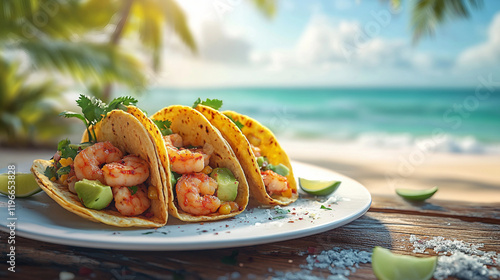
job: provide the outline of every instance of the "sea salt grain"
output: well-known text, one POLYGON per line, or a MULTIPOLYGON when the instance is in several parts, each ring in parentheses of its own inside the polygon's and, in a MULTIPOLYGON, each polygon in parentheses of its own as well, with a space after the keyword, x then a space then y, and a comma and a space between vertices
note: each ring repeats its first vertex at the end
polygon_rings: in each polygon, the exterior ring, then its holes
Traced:
POLYGON ((359 267, 359 263, 371 263, 371 253, 369 252, 350 249, 333 248, 332 250, 323 251, 317 255, 310 255, 306 258, 307 264, 300 266, 303 270, 295 272, 275 272, 275 276, 271 279, 299 279, 316 280, 320 279, 339 280, 349 279, 346 277, 357 270, 355 269, 359 267), (318 268, 321 274, 318 276, 312 274, 313 271, 317 271, 318 268), (330 274, 326 276, 322 274, 328 270, 330 274))
POLYGON ((451 276, 461 279, 496 279, 500 278, 500 273, 498 269, 494 267, 487 268, 487 265, 492 266, 498 266, 498 262, 500 255, 495 252, 486 252, 478 249, 484 247, 484 244, 475 244, 462 241, 445 239, 444 237, 435 237, 429 240, 419 239, 412 234, 409 241, 413 243, 414 253, 424 253, 428 249, 432 249, 437 254, 441 256, 438 259, 438 264, 433 277, 439 280, 445 279, 451 276))

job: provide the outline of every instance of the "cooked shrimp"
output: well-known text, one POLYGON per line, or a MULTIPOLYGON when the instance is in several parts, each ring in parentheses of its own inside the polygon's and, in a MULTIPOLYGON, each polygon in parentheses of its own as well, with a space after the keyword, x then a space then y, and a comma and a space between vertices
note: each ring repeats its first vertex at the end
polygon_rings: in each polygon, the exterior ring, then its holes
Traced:
POLYGON ((149 167, 147 162, 143 159, 135 155, 127 155, 121 159, 121 161, 109 163, 102 168, 102 172, 104 176, 105 184, 113 187, 124 186, 128 187, 135 186, 141 184, 146 181, 149 176, 149 167))
POLYGON ((203 157, 205 166, 209 165, 210 156, 211 156, 214 150, 213 146, 211 144, 207 143, 205 143, 203 147, 204 148, 199 148, 189 149, 193 152, 200 153, 203 157))
POLYGON ((100 165, 113 162, 118 161, 123 157, 123 153, 109 142, 99 142, 82 150, 74 159, 74 166, 75 174, 78 180, 86 179, 91 180, 98 180, 104 184, 104 180, 103 173, 101 169, 100 165))
POLYGON ((164 136, 163 137, 164 141, 167 146, 180 147, 184 146, 183 145, 183 141, 182 137, 178 134, 172 134, 164 136))
POLYGON ((205 168, 205 163, 204 156, 200 153, 193 152, 189 150, 185 149, 181 150, 175 149, 176 148, 167 147, 168 152, 171 166, 171 170, 177 173, 182 174, 192 173, 196 172, 200 172, 205 168))
POLYGON ((278 174, 271 170, 261 171, 262 178, 266 187, 266 189, 269 195, 271 195, 277 193, 279 194, 288 190, 289 186, 288 185, 287 178, 283 176, 278 174))
POLYGON ((186 212, 195 215, 207 215, 217 211, 221 204, 220 200, 214 195, 218 186, 216 181, 203 173, 192 173, 190 174, 184 174, 178 181, 176 187, 176 191, 178 203, 181 209, 186 212))
POLYGON ((255 146, 250 144, 250 145, 255 157, 261 157, 261 152, 260 148, 259 148, 255 146))
POLYGON ((131 187, 123 187, 113 187, 112 190, 116 208, 122 215, 127 216, 135 216, 139 215, 143 213, 150 207, 151 203, 148 197, 146 189, 144 186, 137 186, 137 191, 132 196, 131 189, 134 191, 131 187))

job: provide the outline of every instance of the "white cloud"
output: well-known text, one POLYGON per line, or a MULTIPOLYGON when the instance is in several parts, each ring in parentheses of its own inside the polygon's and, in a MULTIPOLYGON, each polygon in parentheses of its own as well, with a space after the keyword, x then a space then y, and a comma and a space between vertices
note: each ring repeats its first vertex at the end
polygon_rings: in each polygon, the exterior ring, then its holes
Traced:
POLYGON ((228 33, 219 22, 207 22, 203 24, 200 41, 200 52, 201 58, 216 62, 233 64, 234 63, 248 63, 251 47, 250 43, 240 36, 228 33))
POLYGON ((336 67, 344 67, 348 66, 359 69, 376 68, 402 68, 411 69, 416 68, 420 69, 437 66, 431 56, 415 51, 407 41, 393 39, 389 40, 374 36, 369 36, 357 21, 337 21, 322 15, 315 15, 310 21, 295 46, 289 49, 274 50, 267 52, 253 52, 252 57, 254 62, 267 63, 269 70, 285 70, 291 67, 318 67, 327 71, 336 67))
POLYGON ((472 47, 468 49, 461 53, 457 61, 457 65, 461 68, 468 69, 475 68, 494 67, 500 65, 500 12, 495 15, 495 16, 489 28, 487 41, 481 44, 472 47))

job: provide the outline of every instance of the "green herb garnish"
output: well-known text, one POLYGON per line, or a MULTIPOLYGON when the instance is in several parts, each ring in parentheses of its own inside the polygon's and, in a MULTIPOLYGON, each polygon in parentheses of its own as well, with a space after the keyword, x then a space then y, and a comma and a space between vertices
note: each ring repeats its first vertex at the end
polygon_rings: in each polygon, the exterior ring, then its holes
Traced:
POLYGON ((332 210, 332 209, 327 207, 323 205, 322 204, 320 209, 328 210, 332 210))
POLYGON ((56 177, 56 178, 58 177, 57 174, 57 170, 55 166, 49 166, 45 169, 44 174, 45 176, 50 179, 56 177))
POLYGON ((126 105, 135 105, 138 101, 132 97, 128 96, 123 97, 119 97, 112 100, 109 105, 94 97, 89 97, 81 94, 79 98, 76 102, 81 109, 82 110, 82 114, 66 111, 58 114, 67 118, 75 117, 83 121, 87 129, 88 136, 89 142, 96 143, 97 141, 94 126, 101 120, 106 116, 106 114, 116 109, 126 110, 126 105))
POLYGON ((170 130, 171 122, 172 121, 166 120, 162 121, 152 119, 154 120, 152 120, 159 129, 163 136, 169 135, 173 133, 171 129, 170 130))
POLYGON ((194 103, 192 107, 192 108, 196 108, 199 104, 207 106, 212 108, 216 110, 218 110, 222 107, 223 103, 223 101, 218 99, 208 99, 208 97, 205 101, 201 101, 201 100, 199 97, 194 103))
POLYGON ((69 165, 58 169, 57 172, 56 172, 59 177, 66 174, 69 174, 71 170, 71 166, 69 165))
POLYGON ((231 254, 232 255, 222 257, 221 260, 222 263, 230 265, 237 265, 237 256, 239 255, 239 251, 237 250, 233 250, 231 254))
POLYGON ((244 126, 240 121, 235 121, 231 116, 227 115, 224 115, 227 117, 241 130, 244 126))
POLYGON ((61 158, 66 158, 70 157, 70 158, 74 159, 78 153, 78 148, 71 144, 70 140, 66 139, 62 140, 58 143, 58 151, 60 151, 60 154, 61 158))
POLYGON ((138 187, 136 186, 131 186, 133 187, 128 187, 128 188, 131 193, 131 195, 135 195, 137 193, 138 189, 138 187))

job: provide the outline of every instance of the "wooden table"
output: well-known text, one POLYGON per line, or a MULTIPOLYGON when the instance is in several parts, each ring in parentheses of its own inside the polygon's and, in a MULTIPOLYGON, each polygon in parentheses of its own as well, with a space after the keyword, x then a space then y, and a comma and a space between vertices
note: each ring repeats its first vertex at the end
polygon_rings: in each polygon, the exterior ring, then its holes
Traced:
MULTIPOLYGON (((342 227, 320 234, 298 239, 271 244, 239 248, 197 251, 173 252, 146 252, 101 250, 58 245, 31 240, 19 237, 16 238, 16 274, 8 272, 5 260, 8 251, 7 234, 0 232, 0 245, 2 257, 0 268, 0 278, 15 279, 59 279, 60 272, 65 271, 74 274, 76 279, 214 279, 225 276, 229 279, 233 276, 243 279, 265 279, 274 276, 276 271, 299 271, 300 265, 306 263, 307 252, 317 252, 337 247, 371 251, 375 245, 390 248, 397 253, 414 255, 412 246, 408 239, 411 233, 419 238, 441 236, 450 239, 457 239, 472 243, 484 243, 482 250, 500 252, 500 203, 483 205, 448 201, 430 200, 425 203, 409 203, 397 197, 375 196, 369 212, 357 220, 342 227)), ((356 272, 350 275, 348 279, 376 279, 369 264, 362 264, 356 272)))

